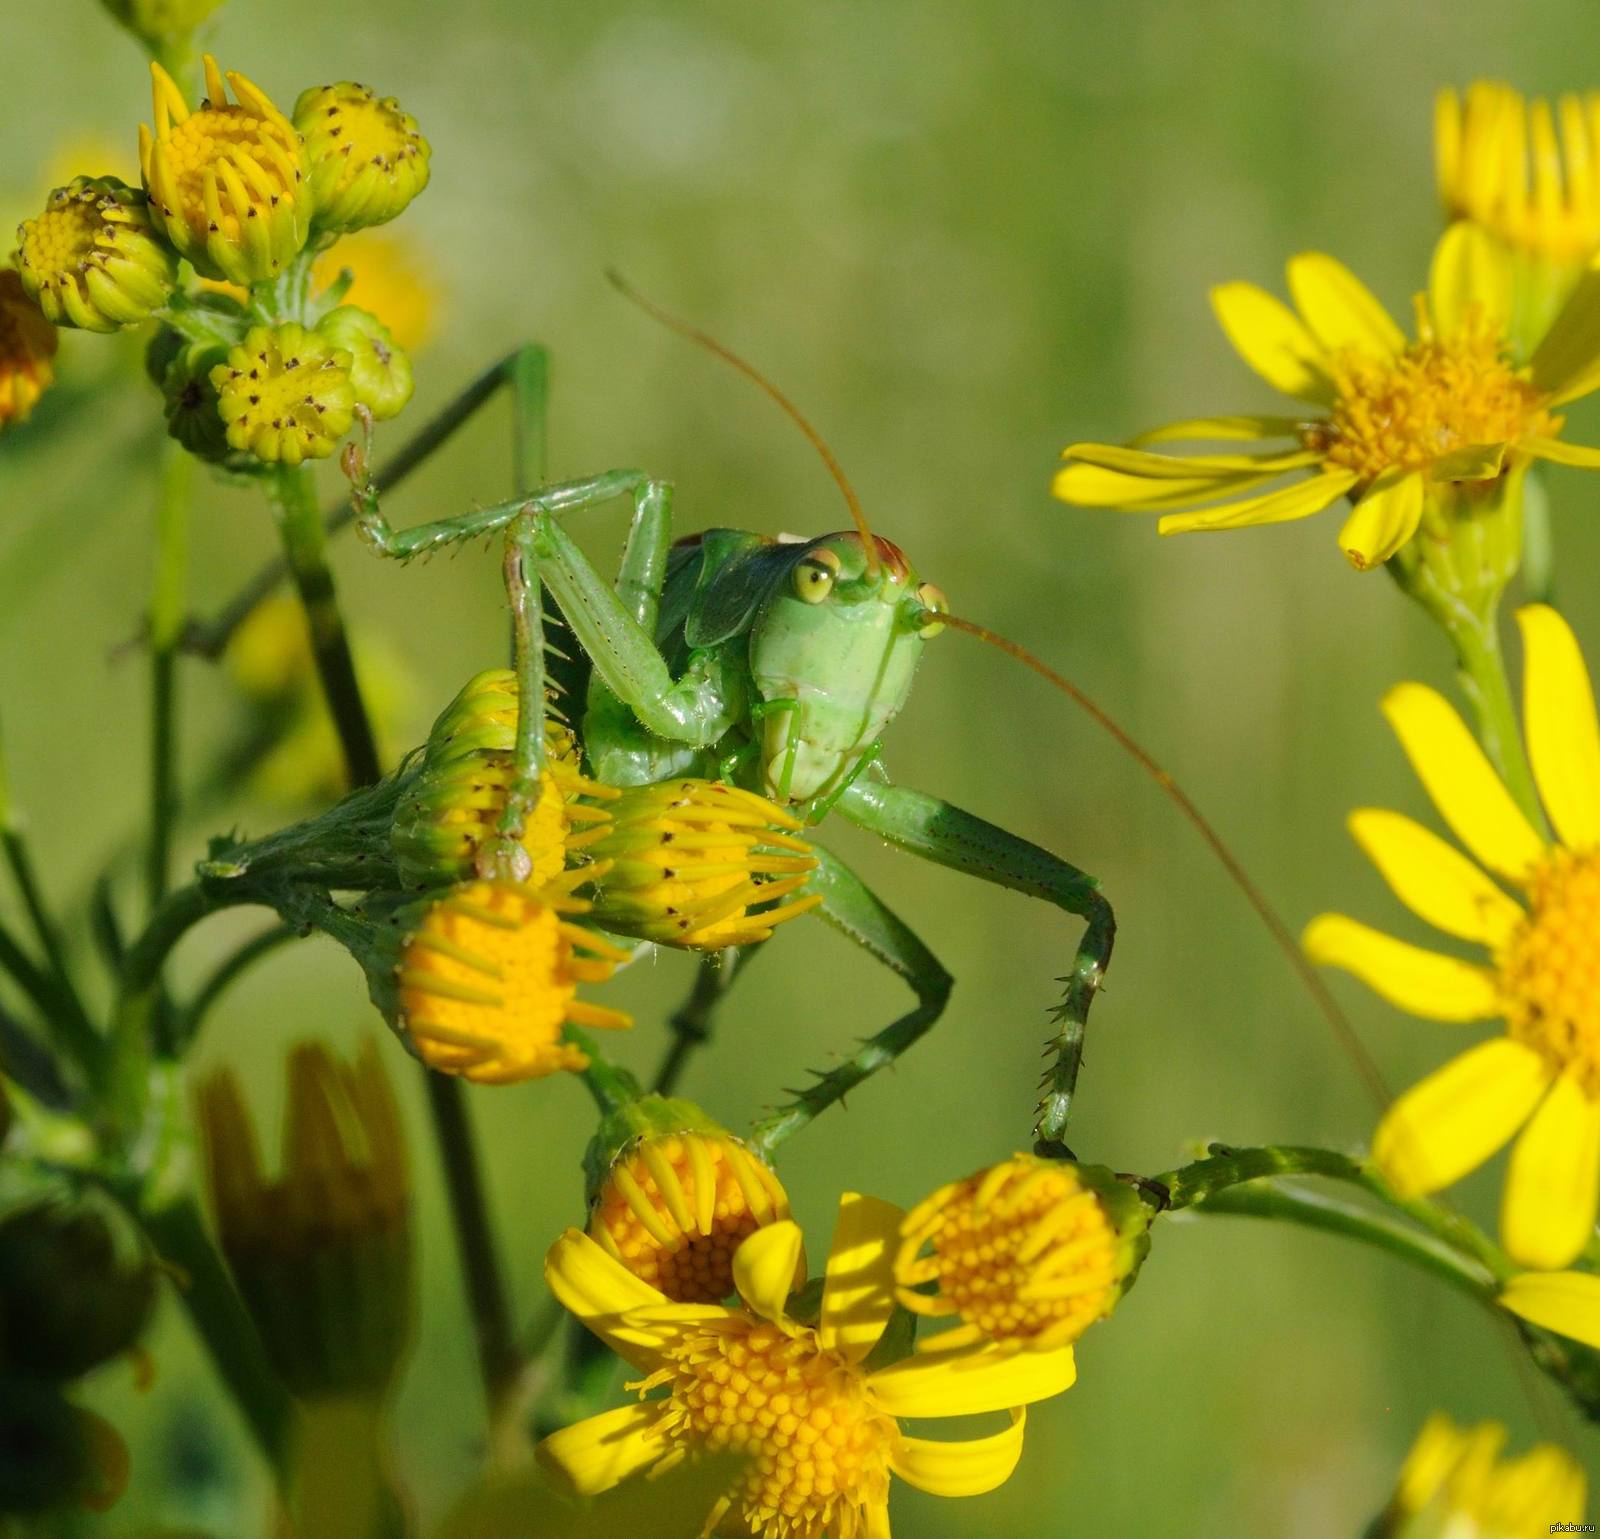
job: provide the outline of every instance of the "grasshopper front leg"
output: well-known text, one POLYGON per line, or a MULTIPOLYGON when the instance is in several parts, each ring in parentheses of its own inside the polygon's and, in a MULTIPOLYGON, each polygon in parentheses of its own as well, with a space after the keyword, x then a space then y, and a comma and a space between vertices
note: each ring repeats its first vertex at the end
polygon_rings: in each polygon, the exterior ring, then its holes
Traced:
POLYGON ((1088 1012, 1110 960, 1115 934, 1114 912, 1093 878, 1048 851, 937 798, 908 788, 859 779, 840 797, 839 810, 849 820, 914 855, 1055 905, 1087 922, 1066 978, 1064 998, 1053 1014, 1060 1029, 1046 1045, 1050 1059, 1034 1126, 1040 1153, 1065 1153, 1064 1136, 1081 1059, 1088 1012))

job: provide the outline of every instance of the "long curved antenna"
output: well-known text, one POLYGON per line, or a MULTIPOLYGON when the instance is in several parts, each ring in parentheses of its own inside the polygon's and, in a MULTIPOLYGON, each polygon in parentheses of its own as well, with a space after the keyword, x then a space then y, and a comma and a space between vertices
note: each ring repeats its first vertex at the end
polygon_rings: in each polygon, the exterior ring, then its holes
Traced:
POLYGON ((1326 1019, 1336 1039, 1381 1111, 1392 1099, 1380 1073, 1351 1024, 1277 912, 1194 802, 1152 755, 1084 691, 1051 668, 1023 646, 979 624, 943 611, 928 617, 989 644, 1026 666, 1064 694, 1113 738, 1163 790, 1212 851, 1257 914, 1326 1019))
POLYGON ((869 575, 876 576, 880 564, 877 545, 860 503, 841 466, 826 442, 787 395, 743 358, 701 329, 667 312, 633 288, 616 269, 607 268, 605 276, 617 290, 666 327, 705 348, 735 368, 771 398, 799 428, 820 455, 842 494, 863 544, 869 575))

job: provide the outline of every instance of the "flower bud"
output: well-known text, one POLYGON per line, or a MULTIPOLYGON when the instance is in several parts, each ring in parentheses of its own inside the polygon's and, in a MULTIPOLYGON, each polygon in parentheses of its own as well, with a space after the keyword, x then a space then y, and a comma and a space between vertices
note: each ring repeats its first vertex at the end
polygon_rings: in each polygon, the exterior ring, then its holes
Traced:
POLYGON ((350 81, 304 90, 293 111, 294 125, 304 137, 318 228, 331 231, 352 231, 392 220, 428 185, 430 148, 413 118, 392 98, 379 98, 369 88, 350 81))
POLYGON ((409 401, 414 388, 409 359, 379 319, 354 305, 342 305, 329 312, 317 325, 316 331, 334 346, 351 354, 350 377, 356 401, 380 421, 395 418, 409 401))
POLYGON ((678 1303, 713 1303, 734 1292, 733 1257, 740 1244, 759 1227, 790 1217, 788 1199, 776 1176, 762 1159, 691 1103, 647 1095, 611 1114, 598 1140, 597 1158, 606 1162, 591 1207, 588 1234, 634 1275, 678 1303))
POLYGON ((53 192, 43 212, 19 226, 16 259, 23 286, 51 323, 99 332, 110 332, 142 322, 165 303, 177 280, 177 256, 152 228, 144 194, 114 178, 79 178, 53 192))
POLYGON ((226 367, 227 351, 221 344, 188 343, 181 338, 163 366, 161 359, 168 349, 163 339, 169 334, 164 330, 153 339, 147 354, 147 368, 163 367, 161 383, 168 434, 186 450, 209 463, 227 463, 233 456, 211 373, 220 366, 226 367))
POLYGON ((631 1025, 629 1016, 577 998, 578 984, 605 981, 628 956, 595 933, 570 921, 588 907, 567 895, 578 874, 572 872, 538 892, 509 882, 479 882, 458 886, 422 911, 414 929, 404 935, 396 968, 398 1022, 418 1056, 432 1068, 483 1083, 509 1083, 587 1067, 587 1055, 561 1038, 565 1024, 614 1029, 631 1025))
POLYGON ((20 275, 12 268, 0 268, 0 430, 13 421, 25 420, 54 377, 51 361, 58 348, 58 333, 24 289, 20 275))
POLYGON ((154 53, 165 52, 185 43, 218 7, 222 0, 101 0, 109 14, 143 42, 154 53))
POLYGON ((307 458, 325 458, 332 454, 354 419, 355 397, 350 378, 350 354, 293 322, 271 327, 254 327, 210 374, 229 446, 264 462, 295 466, 307 458))
POLYGON ((759 908, 801 890, 817 863, 807 843, 794 835, 803 825, 785 809, 755 794, 717 782, 687 779, 625 789, 612 807, 612 825, 588 850, 595 859, 609 863, 609 871, 596 879, 595 920, 606 928, 661 944, 707 950, 768 939, 774 926, 817 905, 820 895, 801 896, 775 907, 759 908))
POLYGON ((227 73, 237 100, 229 103, 223 77, 213 57, 204 56, 207 97, 192 113, 168 73, 153 64, 155 132, 140 128, 140 161, 151 214, 156 226, 202 276, 246 286, 277 277, 306 244, 314 201, 299 133, 264 94, 241 74, 227 73))
POLYGON ((1093 1323, 1109 1314, 1134 1280, 1148 1250, 1149 1211, 1136 1192, 1104 1168, 1021 1154, 935 1192, 904 1219, 895 1270, 899 1301, 911 1311, 930 1317, 960 1316, 961 1325, 918 1342, 918 1351, 944 1351, 988 1341, 1009 1350, 1051 1351, 1074 1341, 1093 1323))
POLYGON ((392 1383, 410 1343, 414 1299, 409 1184, 400 1116, 374 1044, 368 1041, 353 1064, 341 1063, 321 1043, 303 1043, 290 1055, 281 1175, 273 1182, 264 1177, 253 1127, 235 1075, 224 1068, 200 1084, 197 1100, 207 1177, 220 1243, 272 1364, 294 1395, 311 1398, 358 1393, 380 1397, 392 1383))
MULTIPOLYGON (((510 752, 515 746, 519 712, 519 692, 516 674, 508 668, 482 671, 467 682, 432 725, 425 751, 429 766, 485 750, 510 752)), ((572 730, 549 713, 553 708, 547 699, 546 757, 577 772, 581 759, 572 730)))

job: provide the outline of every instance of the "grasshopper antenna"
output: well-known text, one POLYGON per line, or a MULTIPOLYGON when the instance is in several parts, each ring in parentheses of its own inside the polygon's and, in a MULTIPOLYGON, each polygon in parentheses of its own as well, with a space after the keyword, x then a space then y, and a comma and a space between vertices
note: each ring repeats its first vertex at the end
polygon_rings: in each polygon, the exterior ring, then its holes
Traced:
POLYGON ((1268 930, 1327 1021, 1339 1045, 1381 1111, 1391 1099, 1383 1079, 1350 1022, 1278 913, 1198 807, 1165 769, 1088 694, 1044 663, 1025 647, 977 623, 942 611, 929 618, 985 642, 1018 661, 1059 690, 1109 734, 1162 789, 1215 855, 1268 930))
POLYGON ((641 294, 617 270, 608 268, 605 276, 618 291, 666 327, 706 349, 732 366, 764 392, 795 424, 818 452, 842 494, 863 544, 869 575, 876 576, 879 566, 878 547, 861 505, 842 467, 823 438, 788 396, 743 358, 701 329, 669 313, 641 294))

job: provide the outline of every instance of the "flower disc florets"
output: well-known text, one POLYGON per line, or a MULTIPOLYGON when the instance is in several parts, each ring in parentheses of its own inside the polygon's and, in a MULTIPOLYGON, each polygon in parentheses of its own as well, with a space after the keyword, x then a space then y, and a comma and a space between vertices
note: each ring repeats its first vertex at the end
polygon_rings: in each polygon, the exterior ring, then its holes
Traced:
POLYGON ((745 1455, 750 1463, 725 1504, 740 1526, 726 1532, 756 1534, 771 1539, 868 1539, 867 1512, 887 1503, 891 1457, 898 1433, 895 1420, 877 1407, 861 1368, 821 1345, 814 1331, 731 1315, 708 1323, 666 1352, 667 1364, 635 1386, 642 1394, 659 1387, 669 1388, 660 1424, 663 1441, 689 1455, 718 1450, 745 1455))
POLYGON ((208 54, 205 59, 207 99, 191 113, 176 85, 159 65, 153 65, 155 132, 141 128, 140 159, 152 217, 174 247, 204 276, 247 286, 276 277, 307 242, 313 205, 299 133, 263 93, 239 73, 227 73, 238 101, 229 103, 222 74, 208 54))
POLYGON ((79 178, 52 193, 44 212, 20 225, 16 261, 25 288, 51 322, 106 333, 144 321, 165 302, 177 279, 177 257, 154 233, 143 194, 113 178, 79 178))
POLYGON ((755 794, 717 782, 687 779, 624 790, 612 809, 612 826, 590 852, 610 863, 610 871, 597 885, 595 917, 608 927, 658 943, 704 950, 768 939, 774 926, 817 905, 821 896, 809 895, 754 913, 756 906, 798 892, 817 864, 808 844, 794 833, 803 826, 787 810, 755 794))
POLYGON ((351 81, 304 91, 294 107, 294 125, 304 137, 316 207, 316 221, 320 229, 350 231, 387 222, 397 216, 428 184, 430 148, 413 118, 392 98, 380 98, 368 88, 351 81))
POLYGON ((730 1135, 696 1128, 635 1139, 617 1152, 600 1190, 587 1232, 635 1275, 677 1303, 717 1302, 734 1292, 733 1256, 744 1239, 761 1226, 790 1216, 787 1196, 767 1164, 730 1135))
POLYGON ((942 1351, 986 1340, 1011 1348, 1050 1351, 1076 1340, 1088 1326, 1112 1312, 1148 1249, 1147 1221, 1139 1198, 1104 1170, 1020 1154, 934 1193, 905 1218, 896 1269, 900 1302, 917 1313, 936 1316, 959 1315, 963 1326, 919 1341, 919 1350, 942 1351))
POLYGON ((250 329, 241 345, 230 350, 225 362, 212 369, 210 379, 218 394, 218 412, 226 426, 228 445, 266 462, 294 466, 309 458, 323 458, 332 454, 353 421, 355 398, 349 372, 350 354, 293 322, 250 329))
POLYGON ((54 376, 51 361, 58 348, 58 332, 26 292, 16 269, 0 268, 0 427, 25 419, 54 376))
POLYGON ((562 916, 585 909, 555 886, 539 893, 512 883, 478 882, 458 887, 430 906, 405 940, 396 970, 398 1017, 418 1055, 431 1067, 484 1083, 509 1083, 587 1066, 587 1055, 560 1039, 564 1024, 620 1028, 632 1024, 627 1016, 577 999, 578 983, 604 981, 628 955, 562 916))

